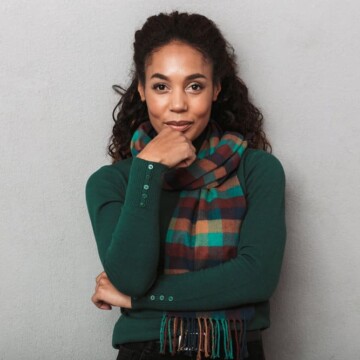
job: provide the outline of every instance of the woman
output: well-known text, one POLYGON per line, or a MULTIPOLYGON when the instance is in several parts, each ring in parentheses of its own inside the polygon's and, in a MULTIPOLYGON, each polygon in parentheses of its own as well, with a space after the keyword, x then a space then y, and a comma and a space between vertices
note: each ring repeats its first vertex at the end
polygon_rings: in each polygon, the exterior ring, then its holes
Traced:
POLYGON ((112 346, 119 350, 117 359, 183 359, 208 357, 226 359, 265 359, 260 331, 269 327, 269 300, 278 282, 285 243, 284 193, 285 183, 284 171, 278 159, 267 151, 270 147, 262 128, 262 114, 249 100, 247 88, 237 75, 235 59, 232 49, 213 22, 202 15, 175 12, 149 17, 141 29, 135 32, 133 79, 127 90, 122 90, 109 150, 113 164, 103 166, 91 175, 86 184, 86 200, 99 254, 104 270, 96 278, 96 287, 92 300, 98 308, 108 310, 115 306, 120 307, 122 314, 114 328, 112 346))

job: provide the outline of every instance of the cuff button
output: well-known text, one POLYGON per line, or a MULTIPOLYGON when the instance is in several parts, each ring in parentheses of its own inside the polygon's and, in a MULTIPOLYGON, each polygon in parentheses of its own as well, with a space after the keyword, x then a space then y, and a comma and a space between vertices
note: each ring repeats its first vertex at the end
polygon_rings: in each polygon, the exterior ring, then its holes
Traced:
POLYGON ((162 300, 164 300, 164 295, 160 295, 159 299, 162 300))
POLYGON ((169 296, 168 299, 168 301, 173 301, 173 296, 169 296))
POLYGON ((155 300, 155 296, 153 295, 151 295, 150 298, 150 300, 155 300))

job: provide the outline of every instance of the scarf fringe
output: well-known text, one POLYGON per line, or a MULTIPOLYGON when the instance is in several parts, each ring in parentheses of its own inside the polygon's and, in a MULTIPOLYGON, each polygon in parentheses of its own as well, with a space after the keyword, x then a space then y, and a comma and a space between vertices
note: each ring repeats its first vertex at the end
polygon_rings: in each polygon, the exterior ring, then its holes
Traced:
POLYGON ((220 351, 221 341, 223 341, 223 348, 225 359, 231 359, 242 360, 248 356, 246 337, 246 319, 243 320, 235 318, 228 319, 224 317, 220 318, 179 316, 172 316, 164 313, 161 321, 160 336, 160 353, 165 355, 167 346, 171 355, 181 352, 191 356, 193 351, 197 351, 196 360, 202 360, 202 352, 205 357, 213 359, 221 357, 220 351), (235 354, 232 346, 235 339, 235 354), (236 335, 232 338, 231 329, 236 335), (235 326, 239 324, 240 330, 235 326))

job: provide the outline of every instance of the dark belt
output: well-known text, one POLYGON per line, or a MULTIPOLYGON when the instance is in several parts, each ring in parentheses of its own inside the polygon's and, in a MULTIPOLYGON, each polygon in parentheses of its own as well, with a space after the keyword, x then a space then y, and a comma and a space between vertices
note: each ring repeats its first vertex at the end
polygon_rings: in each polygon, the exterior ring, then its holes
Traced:
POLYGON ((246 335, 247 337, 247 342, 260 340, 262 339, 261 336, 261 331, 259 330, 255 330, 251 331, 248 331, 246 335))
MULTIPOLYGON (((121 345, 129 349, 134 350, 141 350, 145 348, 149 348, 150 345, 153 345, 154 350, 159 348, 160 341, 158 340, 151 340, 149 341, 136 342, 132 342, 121 344, 121 345)), ((246 335, 247 337, 247 342, 258 341, 256 340, 261 340, 261 331, 259 330, 255 330, 251 331, 248 331, 246 335)))
MULTIPOLYGON (((247 342, 256 341, 261 339, 261 331, 259 330, 254 330, 252 331, 248 331, 246 335, 247 339, 247 342)), ((155 340, 156 343, 159 344, 160 344, 160 342, 159 340, 155 340)), ((234 334, 233 330, 232 332, 231 330, 232 334, 234 334)))

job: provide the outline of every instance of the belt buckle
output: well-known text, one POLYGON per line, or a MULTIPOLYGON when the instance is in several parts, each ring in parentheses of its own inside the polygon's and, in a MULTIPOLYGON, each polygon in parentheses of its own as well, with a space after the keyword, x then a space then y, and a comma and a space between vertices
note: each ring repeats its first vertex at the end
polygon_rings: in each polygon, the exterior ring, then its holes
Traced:
MULTIPOLYGON (((246 341, 249 342, 254 341, 261 340, 261 331, 259 330, 250 330, 252 331, 247 331, 246 337, 246 341)), ((178 347, 179 351, 197 351, 199 347, 195 346, 191 347, 186 347, 185 345, 181 346, 181 341, 182 337, 180 333, 177 337, 178 337, 178 347)), ((199 336, 199 332, 192 332, 190 333, 191 335, 195 335, 194 334, 199 336)), ((188 331, 186 331, 186 335, 188 335, 189 334, 188 331)), ((203 335, 205 335, 205 332, 203 332, 203 335)), ((235 332, 231 331, 233 335, 233 333, 235 332)), ((157 342, 160 343, 160 341, 157 342)))
MULTIPOLYGON (((182 337, 181 338, 181 334, 179 334, 178 337, 178 347, 179 351, 198 351, 198 347, 197 346, 187 347, 183 345, 184 346, 180 346, 182 337)), ((199 336, 199 332, 188 332, 186 329, 185 332, 188 337, 189 333, 191 335, 197 335, 197 339, 199 336)), ((197 344, 198 342, 199 341, 194 342, 197 344)), ((205 335, 205 332, 202 333, 205 335)))

